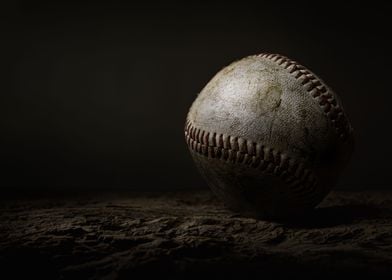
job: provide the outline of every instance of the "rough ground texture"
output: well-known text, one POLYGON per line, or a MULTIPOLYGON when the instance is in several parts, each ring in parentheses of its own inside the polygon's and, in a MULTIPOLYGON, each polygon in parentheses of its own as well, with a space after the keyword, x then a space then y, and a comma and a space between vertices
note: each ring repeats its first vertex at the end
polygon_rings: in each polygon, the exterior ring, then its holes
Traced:
POLYGON ((109 193, 37 197, 13 197, 3 198, 0 203, 0 270, 16 278, 25 275, 54 279, 97 279, 119 279, 142 275, 147 276, 154 274, 185 277, 193 276, 200 277, 216 275, 221 276, 271 275, 328 276, 332 274, 363 275, 389 274, 392 270, 392 192, 371 192, 353 193, 335 192, 330 194, 319 208, 301 221, 293 222, 271 222, 242 217, 227 210, 206 191, 158 194, 124 193, 111 194, 109 193))

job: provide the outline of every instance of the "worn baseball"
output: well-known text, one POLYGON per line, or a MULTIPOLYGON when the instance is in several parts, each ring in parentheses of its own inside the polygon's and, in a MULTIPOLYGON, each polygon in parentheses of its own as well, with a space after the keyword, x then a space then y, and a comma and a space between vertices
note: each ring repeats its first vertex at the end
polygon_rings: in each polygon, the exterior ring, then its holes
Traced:
POLYGON ((335 184, 351 155, 353 144, 352 128, 343 109, 342 103, 337 94, 312 72, 300 64, 281 55, 273 54, 261 54, 244 58, 229 65, 216 74, 195 99, 188 113, 185 128, 185 138, 192 156, 198 168, 212 190, 228 207, 243 214, 265 218, 284 218, 303 215, 319 204, 335 184))

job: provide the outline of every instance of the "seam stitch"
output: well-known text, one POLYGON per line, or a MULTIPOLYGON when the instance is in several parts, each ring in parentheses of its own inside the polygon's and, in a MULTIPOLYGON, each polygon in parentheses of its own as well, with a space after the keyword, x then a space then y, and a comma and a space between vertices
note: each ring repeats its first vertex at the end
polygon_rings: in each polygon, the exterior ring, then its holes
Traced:
POLYGON ((190 150, 206 157, 218 159, 226 162, 230 162, 258 169, 267 174, 275 175, 282 178, 289 186, 292 191, 298 195, 303 194, 307 194, 314 191, 317 183, 316 177, 312 171, 306 167, 304 161, 300 161, 289 157, 283 153, 265 145, 242 138, 214 132, 209 132, 196 127, 187 119, 185 126, 185 139, 190 150))
POLYGON ((290 74, 296 78, 313 98, 317 101, 324 113, 328 118, 330 120, 338 135, 343 141, 347 140, 351 132, 351 127, 347 118, 342 108, 338 103, 333 91, 329 89, 326 85, 309 70, 295 61, 279 54, 271 54, 261 53, 261 54, 255 56, 268 59, 276 63, 289 71, 290 74))

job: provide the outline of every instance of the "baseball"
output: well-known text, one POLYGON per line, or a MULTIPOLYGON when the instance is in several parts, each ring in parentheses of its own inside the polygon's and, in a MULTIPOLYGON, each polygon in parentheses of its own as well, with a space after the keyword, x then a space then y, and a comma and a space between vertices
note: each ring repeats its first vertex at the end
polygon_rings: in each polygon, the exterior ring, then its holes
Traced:
POLYGON ((337 182, 339 176, 350 158, 353 147, 353 137, 352 128, 343 109, 340 97, 316 75, 300 64, 281 55, 273 54, 261 54, 244 58, 229 65, 216 74, 195 99, 188 113, 185 128, 185 138, 194 161, 213 192, 231 209, 247 215, 262 218, 283 218, 303 215, 319 204, 337 182))

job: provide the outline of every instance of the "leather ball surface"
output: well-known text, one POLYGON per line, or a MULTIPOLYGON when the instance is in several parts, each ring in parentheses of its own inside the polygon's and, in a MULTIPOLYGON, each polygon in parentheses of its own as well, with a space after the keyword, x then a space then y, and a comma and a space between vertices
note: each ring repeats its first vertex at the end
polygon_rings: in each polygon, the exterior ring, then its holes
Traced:
POLYGON ((341 99, 320 78, 300 64, 283 56, 274 54, 261 54, 244 58, 229 65, 216 74, 195 99, 188 113, 185 128, 185 138, 192 156, 198 168, 212 190, 229 208, 247 215, 263 218, 276 218, 302 215, 317 205, 335 185, 342 170, 349 160, 353 148, 353 135, 351 126, 343 109, 341 99))

